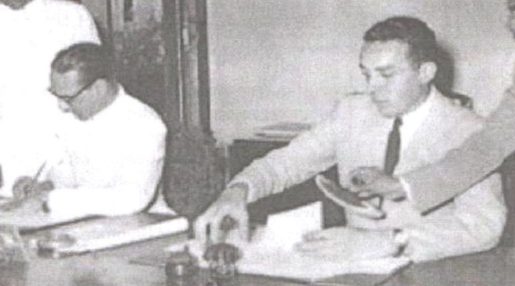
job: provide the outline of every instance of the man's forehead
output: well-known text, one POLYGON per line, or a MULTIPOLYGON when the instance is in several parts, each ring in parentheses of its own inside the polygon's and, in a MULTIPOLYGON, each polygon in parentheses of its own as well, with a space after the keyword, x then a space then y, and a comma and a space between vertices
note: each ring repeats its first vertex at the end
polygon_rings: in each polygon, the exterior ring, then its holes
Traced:
POLYGON ((52 77, 60 78, 65 79, 70 79, 68 80, 74 79, 78 79, 80 74, 79 73, 77 70, 71 70, 62 72, 57 70, 52 69, 51 73, 52 77))
POLYGON ((396 41, 389 41, 383 42, 377 41, 379 42, 369 42, 364 44, 362 48, 360 59, 360 66, 365 67, 372 64, 375 68, 386 67, 404 60, 404 59, 408 59, 408 51, 409 49, 407 44, 402 42, 396 41))
POLYGON ((74 86, 80 83, 80 75, 77 71, 73 70, 65 72, 60 72, 53 70, 52 69, 51 76, 51 82, 52 88, 57 89, 63 89, 74 88, 74 86))

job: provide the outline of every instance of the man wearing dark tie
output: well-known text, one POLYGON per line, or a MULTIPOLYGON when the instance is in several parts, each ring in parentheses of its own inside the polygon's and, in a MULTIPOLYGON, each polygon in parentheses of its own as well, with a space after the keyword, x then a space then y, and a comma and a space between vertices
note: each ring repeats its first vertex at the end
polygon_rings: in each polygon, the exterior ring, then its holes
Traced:
MULTIPOLYGON (((486 120, 484 128, 479 132, 472 134, 464 143, 457 147, 440 160, 413 170, 401 176, 393 176, 380 172, 376 169, 365 167, 359 168, 354 171, 370 179, 357 190, 361 192, 363 197, 374 195, 380 195, 388 199, 409 199, 421 213, 433 208, 458 195, 468 190, 469 187, 482 180, 497 168, 511 154, 515 151, 515 87, 512 82, 511 87, 506 90, 504 97, 498 107, 486 120)), ((507 6, 509 14, 507 26, 515 38, 515 0, 507 0, 507 6)), ((372 213, 368 217, 376 216, 372 213)))
MULTIPOLYGON (((247 222, 246 204, 269 195, 280 192, 293 185, 304 181, 336 164, 338 168, 340 186, 349 187, 353 180, 348 174, 358 166, 375 166, 390 174, 401 174, 442 158, 448 151, 462 143, 470 134, 481 128, 482 120, 470 111, 454 104, 443 96, 432 84, 437 68, 435 61, 436 41, 434 32, 422 21, 409 17, 392 17, 374 25, 365 33, 360 58, 360 67, 367 83, 367 94, 349 95, 343 97, 334 113, 311 130, 294 139, 288 146, 271 152, 264 157, 255 161, 235 177, 223 193, 196 222, 196 234, 201 240, 206 224, 218 225, 224 216, 229 215, 238 219, 242 236, 246 236, 247 222)), ((320 257, 329 261, 404 255, 414 261, 428 260, 489 249, 496 245, 500 237, 505 223, 506 211, 501 191, 499 176, 494 174, 472 187, 469 191, 438 209, 421 215, 409 201, 385 201, 382 206, 386 216, 381 219, 370 219, 347 211, 347 226, 331 228, 308 234, 296 249, 310 256, 320 257)), ((219 228, 211 227, 212 231, 219 228)))

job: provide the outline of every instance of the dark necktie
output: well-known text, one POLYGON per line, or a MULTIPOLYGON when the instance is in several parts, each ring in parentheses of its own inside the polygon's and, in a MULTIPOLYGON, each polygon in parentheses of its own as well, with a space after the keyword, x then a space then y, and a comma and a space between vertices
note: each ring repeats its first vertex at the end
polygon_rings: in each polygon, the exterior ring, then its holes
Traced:
POLYGON ((384 164, 384 172, 389 175, 393 175, 396 166, 399 161, 400 155, 401 142, 400 131, 400 127, 402 124, 402 118, 395 118, 392 129, 389 134, 388 139, 386 150, 386 154, 384 164))

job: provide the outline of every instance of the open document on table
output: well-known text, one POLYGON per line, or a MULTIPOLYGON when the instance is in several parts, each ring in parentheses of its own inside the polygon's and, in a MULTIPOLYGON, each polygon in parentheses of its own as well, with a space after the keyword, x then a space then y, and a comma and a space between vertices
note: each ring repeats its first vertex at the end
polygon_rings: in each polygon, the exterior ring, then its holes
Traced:
MULTIPOLYGON (((321 202, 269 216, 267 224, 264 228, 256 231, 251 242, 237 245, 243 253, 242 258, 236 263, 239 273, 253 274, 304 280, 309 281, 315 281, 345 274, 359 273, 380 274, 389 274, 409 263, 409 259, 402 257, 391 257, 387 258, 339 261, 329 261, 314 257, 305 256, 293 249, 294 245, 301 241, 303 235, 311 231, 320 230, 322 225, 321 202)), ((203 253, 205 244, 200 241, 192 241, 172 245, 166 250, 171 252, 183 249, 186 244, 193 255, 201 258, 203 253)), ((200 265, 207 268, 207 263, 200 258, 200 265)))
POLYGON ((42 248, 42 241, 51 246, 49 250, 54 258, 96 251, 174 234, 185 232, 189 228, 188 220, 183 217, 172 215, 143 213, 139 214, 113 217, 77 218, 73 221, 54 220, 47 218, 40 218, 33 220, 29 220, 18 218, 0 219, 0 226, 8 226, 23 234, 29 241, 33 241, 38 248, 42 248), (63 239, 67 243, 60 243, 63 239))
POLYGON ((58 257, 101 250, 141 241, 184 232, 188 229, 188 222, 186 218, 177 216, 150 214, 142 213, 142 214, 123 216, 92 219, 63 226, 36 234, 37 237, 43 237, 48 236, 58 238, 64 236, 72 238, 74 242, 69 245, 64 245, 55 249, 58 257))

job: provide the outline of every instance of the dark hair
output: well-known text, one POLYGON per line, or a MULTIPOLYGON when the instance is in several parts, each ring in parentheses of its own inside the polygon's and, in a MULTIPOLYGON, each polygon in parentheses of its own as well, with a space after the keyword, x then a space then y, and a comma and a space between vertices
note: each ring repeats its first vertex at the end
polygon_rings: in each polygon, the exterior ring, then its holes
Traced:
POLYGON ((408 44, 409 48, 409 55, 413 63, 419 65, 424 62, 436 62, 437 47, 435 32, 429 28, 426 23, 416 18, 403 16, 399 16, 397 17, 393 17, 377 23, 367 30, 363 38, 364 42, 374 42, 399 41, 408 44))
POLYGON ((507 0, 507 6, 509 11, 511 12, 515 11, 515 1, 511 0, 507 0))
POLYGON ((51 65, 51 69, 60 73, 65 73, 71 71, 78 71, 83 84, 87 84, 92 82, 97 79, 105 79, 110 82, 114 81, 113 63, 110 53, 100 45, 93 43, 78 43, 60 51, 53 60, 51 65))

